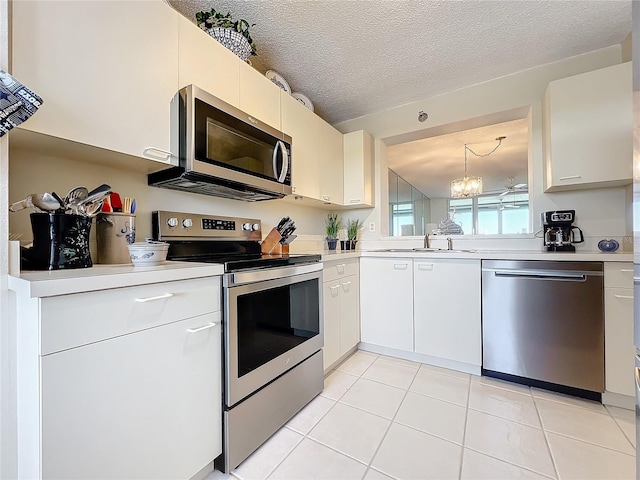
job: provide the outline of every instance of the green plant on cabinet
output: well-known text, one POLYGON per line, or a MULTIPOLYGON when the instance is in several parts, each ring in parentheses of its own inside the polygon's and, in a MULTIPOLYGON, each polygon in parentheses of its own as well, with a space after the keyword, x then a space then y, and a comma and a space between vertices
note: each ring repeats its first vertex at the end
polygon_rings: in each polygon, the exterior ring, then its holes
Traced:
POLYGON ((256 47, 249 30, 252 27, 256 24, 249 24, 245 19, 234 20, 230 12, 223 14, 212 8, 210 12, 202 11, 196 13, 196 20, 198 27, 206 31, 213 28, 228 28, 242 35, 248 42, 251 48, 250 55, 257 56, 256 47))

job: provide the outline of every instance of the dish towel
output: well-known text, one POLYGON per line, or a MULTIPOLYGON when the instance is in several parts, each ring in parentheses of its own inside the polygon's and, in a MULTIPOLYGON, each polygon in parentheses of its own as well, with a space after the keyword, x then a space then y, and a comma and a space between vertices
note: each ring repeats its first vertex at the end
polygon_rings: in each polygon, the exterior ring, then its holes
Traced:
POLYGON ((19 82, 9 74, 0 69, 0 138, 16 126, 29 119, 37 110, 42 105, 43 101, 39 96, 19 82))

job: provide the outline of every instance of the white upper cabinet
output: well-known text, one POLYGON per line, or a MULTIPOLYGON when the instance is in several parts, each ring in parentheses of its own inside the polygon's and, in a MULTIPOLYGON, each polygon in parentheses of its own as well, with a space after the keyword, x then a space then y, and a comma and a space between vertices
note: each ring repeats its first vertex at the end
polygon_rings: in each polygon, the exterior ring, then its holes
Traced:
POLYGON ((318 150, 316 160, 319 164, 320 172, 320 186, 321 200, 326 203, 341 205, 343 204, 343 134, 325 122, 319 117, 314 115, 318 133, 316 140, 319 144, 317 146, 318 150))
POLYGON ((338 131, 291 96, 281 91, 281 101, 282 131, 292 137, 293 163, 292 172, 293 194, 330 204, 343 205, 343 135, 338 131))
POLYGON ((237 56, 185 17, 179 15, 179 59, 178 76, 180 88, 193 84, 226 102, 236 107, 240 106, 239 79, 240 65, 241 61, 237 56))
POLYGON ((371 135, 364 131, 360 130, 343 135, 344 153, 344 204, 347 206, 374 206, 373 178, 374 164, 374 150, 373 139, 371 135))
POLYGON ((44 99, 44 104, 36 114, 20 128, 136 156, 144 156, 145 147, 170 151, 170 103, 178 88, 178 14, 164 2, 155 0, 142 2, 122 2, 104 1, 70 2, 28 1, 13 2, 12 25, 12 74, 44 99))
POLYGON ((312 113, 293 97, 281 91, 282 132, 292 137, 292 180, 293 194, 313 199, 320 199, 320 166, 317 161, 316 140, 314 133, 315 122, 312 113))
POLYGON ((631 62, 609 67, 550 82, 544 98, 543 115, 545 154, 545 188, 547 192, 616 186, 628 184, 632 182, 632 83, 631 62))
POLYGON ((239 83, 240 87, 240 109, 244 112, 269 125, 281 131, 281 89, 259 72, 247 64, 243 64, 238 58, 240 65, 239 83))

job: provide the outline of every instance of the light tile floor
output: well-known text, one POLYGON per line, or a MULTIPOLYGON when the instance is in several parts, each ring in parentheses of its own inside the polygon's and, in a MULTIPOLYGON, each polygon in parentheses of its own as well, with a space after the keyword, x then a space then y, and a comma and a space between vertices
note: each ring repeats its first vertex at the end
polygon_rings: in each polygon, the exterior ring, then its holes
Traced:
POLYGON ((228 476, 216 471, 206 480, 303 479, 359 480, 408 479, 604 479, 635 479, 635 414, 631 411, 484 377, 475 376, 362 351, 358 351, 325 378, 325 390, 228 476))

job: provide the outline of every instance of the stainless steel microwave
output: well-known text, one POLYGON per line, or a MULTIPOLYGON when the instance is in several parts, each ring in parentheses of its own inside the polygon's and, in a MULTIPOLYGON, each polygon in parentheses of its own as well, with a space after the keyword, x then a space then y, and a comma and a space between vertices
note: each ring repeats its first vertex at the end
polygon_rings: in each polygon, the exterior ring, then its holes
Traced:
POLYGON ((280 198, 292 193, 291 184, 291 137, 266 124, 193 85, 189 85, 178 92, 172 102, 172 155, 178 158, 178 165, 166 170, 149 174, 148 179, 149 185, 209 195, 252 201, 280 198))

